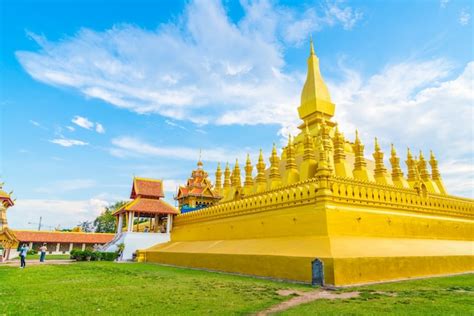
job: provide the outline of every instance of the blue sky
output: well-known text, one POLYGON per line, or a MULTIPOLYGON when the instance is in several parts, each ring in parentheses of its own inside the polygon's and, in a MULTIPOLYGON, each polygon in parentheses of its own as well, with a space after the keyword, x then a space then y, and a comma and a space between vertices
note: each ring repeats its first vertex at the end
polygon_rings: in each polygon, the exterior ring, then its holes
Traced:
POLYGON ((133 175, 164 179, 167 199, 171 200, 176 186, 184 181, 194 167, 201 147, 205 166, 212 178, 217 162, 242 160, 249 151, 254 161, 260 147, 268 154, 273 142, 284 144, 287 133, 294 132, 299 121, 296 110, 305 76, 309 36, 313 36, 322 71, 336 106, 335 119, 349 139, 357 126, 366 145, 366 156, 371 155, 374 135, 378 137, 386 152, 393 141, 403 158, 409 145, 413 151, 434 149, 449 192, 473 198, 473 48, 472 3, 468 1, 193 1, 1 1, 0 102, 0 176, 17 199, 17 205, 9 211, 10 225, 16 228, 33 228, 41 215, 46 226, 70 227, 81 221, 93 219, 106 204, 128 197, 133 175))

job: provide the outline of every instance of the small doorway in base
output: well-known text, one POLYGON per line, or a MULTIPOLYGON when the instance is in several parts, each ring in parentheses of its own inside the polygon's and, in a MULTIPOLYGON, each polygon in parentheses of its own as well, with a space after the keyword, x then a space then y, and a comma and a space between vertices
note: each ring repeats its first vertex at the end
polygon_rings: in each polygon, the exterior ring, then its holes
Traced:
POLYGON ((324 286, 324 266, 323 262, 319 259, 315 259, 312 263, 312 285, 315 286, 324 286))

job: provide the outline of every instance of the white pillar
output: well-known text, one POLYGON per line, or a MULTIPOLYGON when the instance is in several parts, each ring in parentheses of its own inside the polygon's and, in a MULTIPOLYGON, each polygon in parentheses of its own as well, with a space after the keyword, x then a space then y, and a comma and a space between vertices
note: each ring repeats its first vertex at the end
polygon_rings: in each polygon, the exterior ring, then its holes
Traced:
POLYGON ((82 245, 82 251, 84 251, 86 247, 86 245, 84 242, 82 245))
POLYGON ((132 232, 133 228, 133 222, 134 212, 129 212, 129 219, 128 232, 132 232))
POLYGON ((169 215, 168 213, 167 218, 166 233, 170 233, 172 221, 172 217, 170 213, 169 215))
POLYGON ((60 243, 57 243, 56 248, 56 252, 59 253, 60 249, 60 243))
POLYGON ((117 234, 120 234, 122 231, 123 221, 123 217, 122 215, 124 214, 120 214, 118 217, 117 232, 117 234))
POLYGON ((73 243, 70 243, 69 250, 70 253, 73 249, 73 243))
POLYGON ((32 250, 33 248, 33 242, 30 242, 29 245, 29 249, 32 250))

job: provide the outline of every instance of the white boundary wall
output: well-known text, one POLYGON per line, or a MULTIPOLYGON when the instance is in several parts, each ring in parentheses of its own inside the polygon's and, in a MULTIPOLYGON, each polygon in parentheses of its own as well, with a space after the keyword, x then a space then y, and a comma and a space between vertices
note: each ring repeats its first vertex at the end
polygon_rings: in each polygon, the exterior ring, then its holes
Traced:
POLYGON ((134 252, 139 249, 145 249, 160 243, 165 243, 170 241, 170 233, 156 233, 128 232, 124 232, 115 237, 111 242, 105 245, 99 250, 109 252, 113 252, 117 251, 119 244, 124 243, 125 247, 122 255, 120 260, 132 260, 134 252))

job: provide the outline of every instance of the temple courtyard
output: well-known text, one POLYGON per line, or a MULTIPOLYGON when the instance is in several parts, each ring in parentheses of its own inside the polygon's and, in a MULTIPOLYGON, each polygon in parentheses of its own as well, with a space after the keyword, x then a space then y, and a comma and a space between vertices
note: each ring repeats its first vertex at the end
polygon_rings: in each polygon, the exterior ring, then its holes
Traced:
POLYGON ((296 315, 341 314, 362 315, 385 314, 423 314, 463 315, 474 314, 474 274, 468 274, 446 277, 433 278, 329 290, 299 284, 282 282, 182 268, 140 263, 84 262, 62 265, 49 264, 31 265, 25 269, 10 265, 0 265, 0 310, 2 315, 30 314, 122 314, 199 315, 207 314, 226 315, 296 315))

